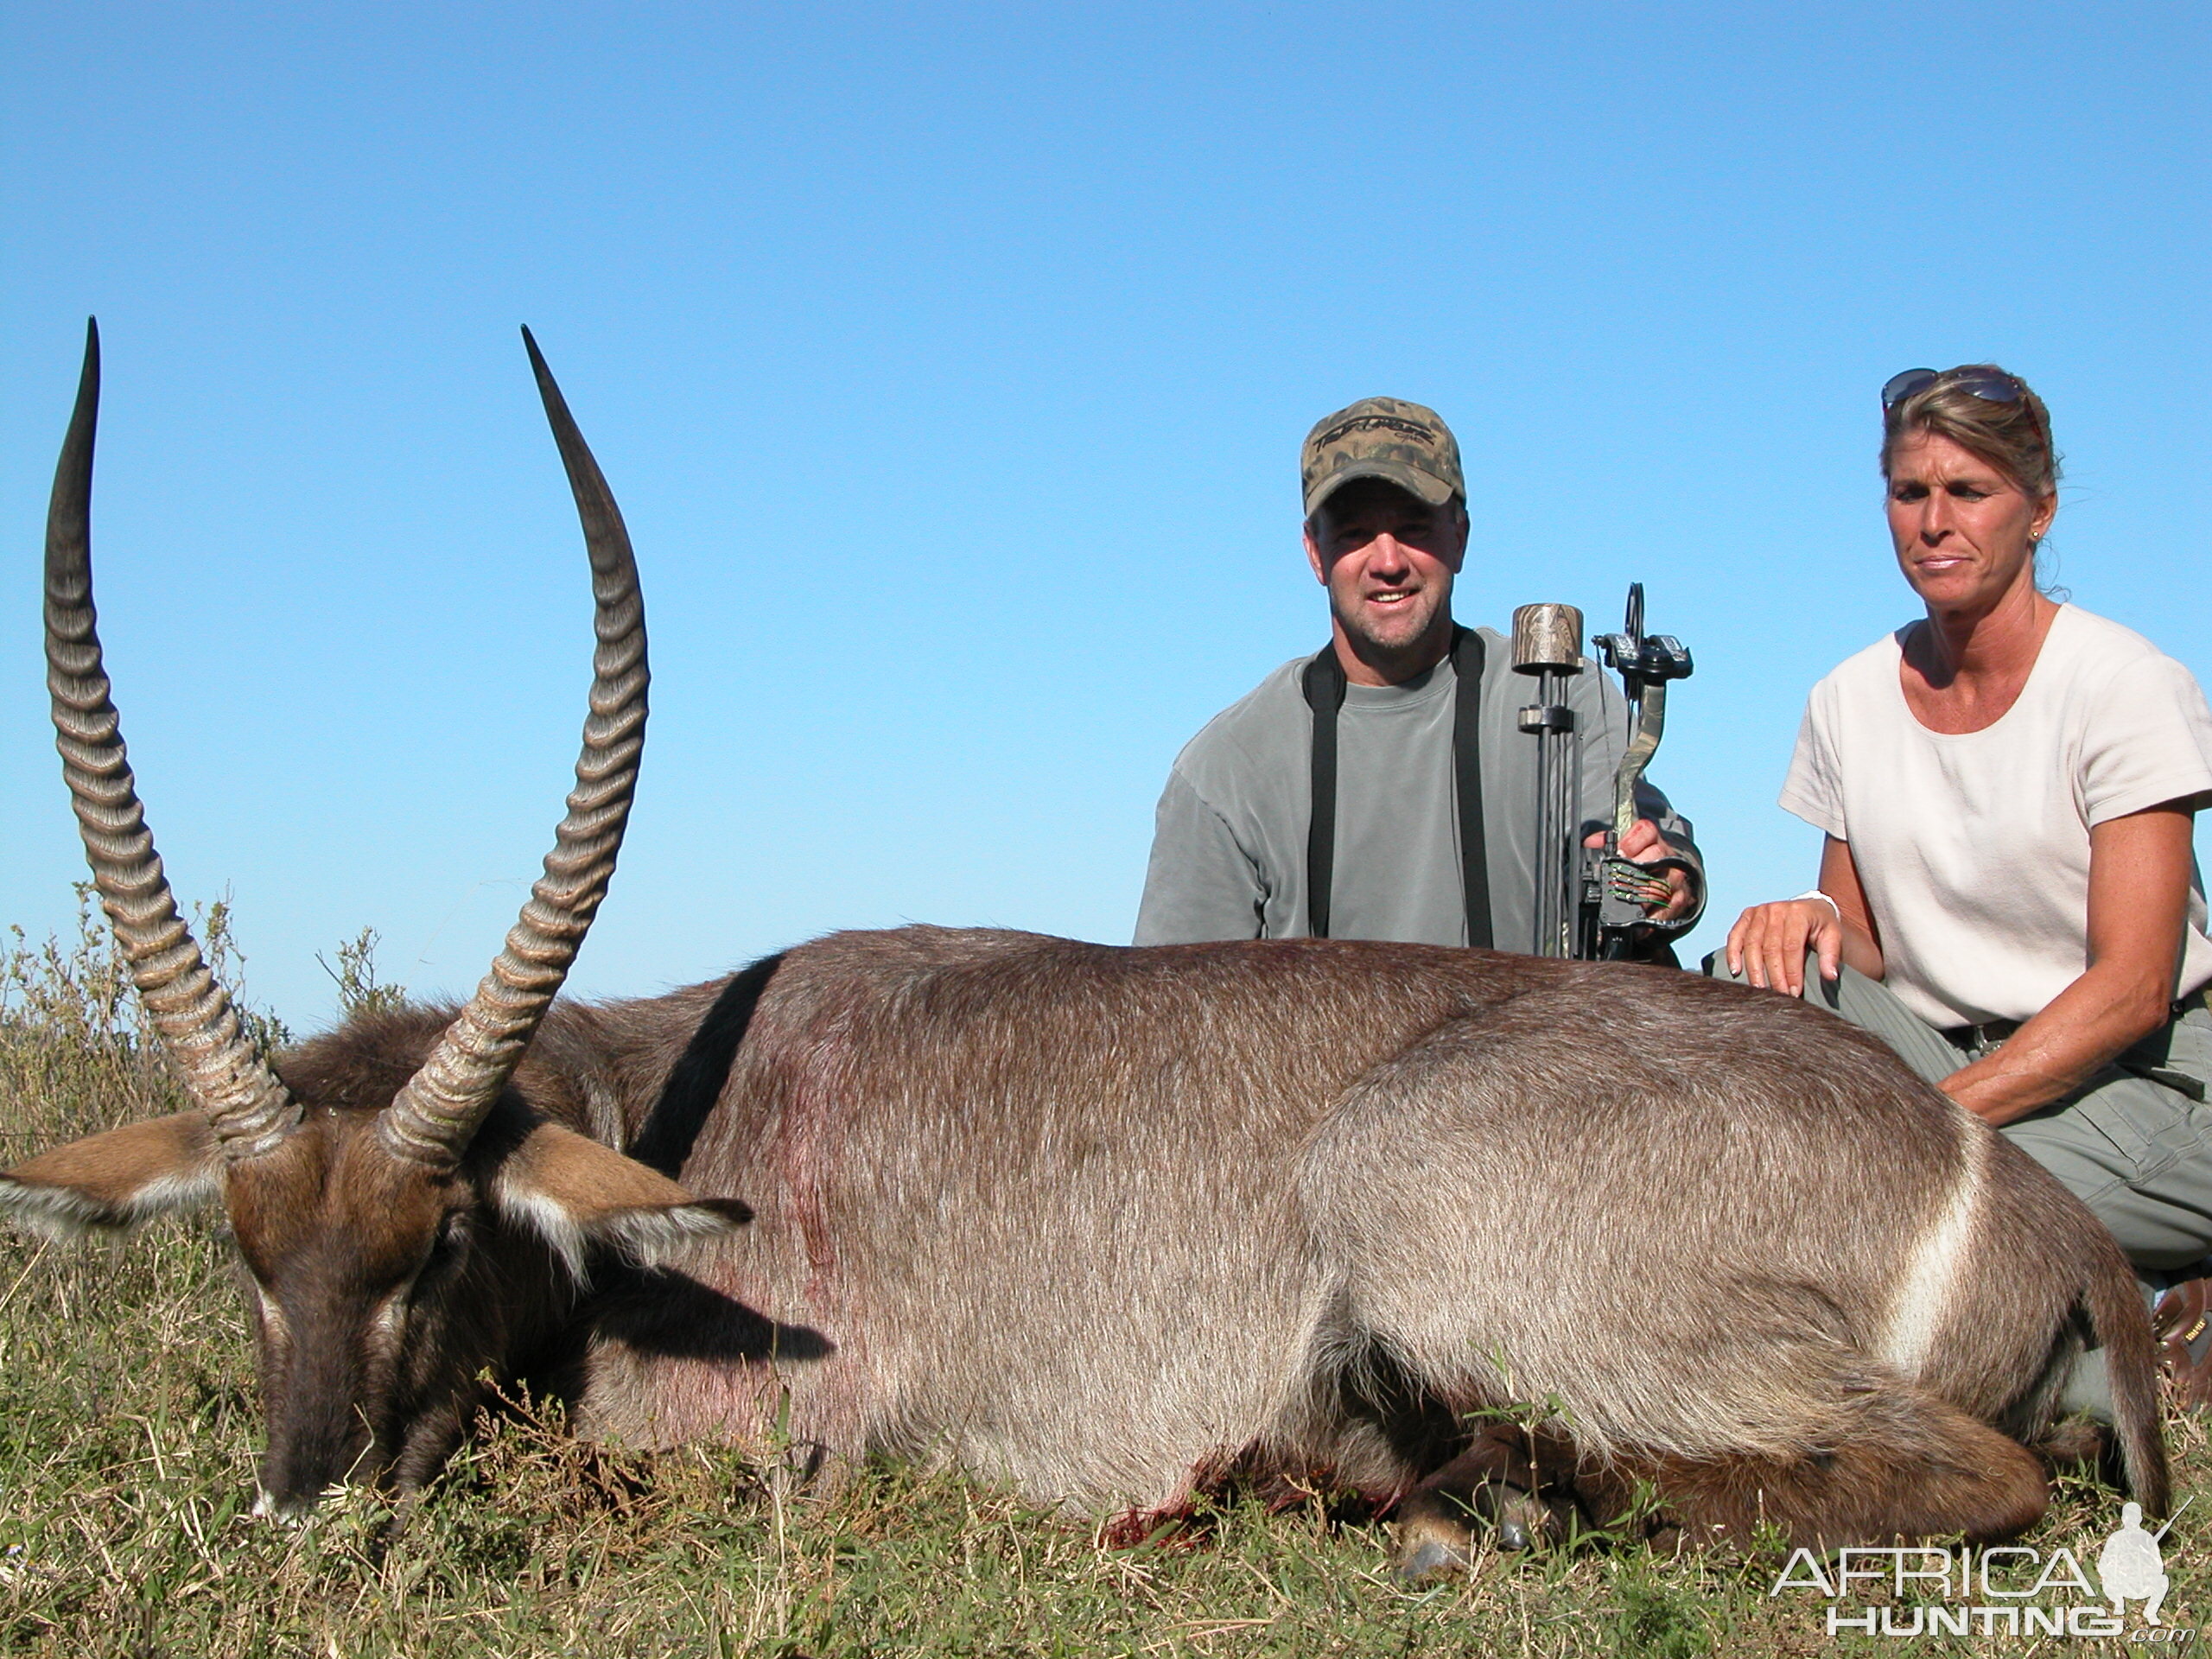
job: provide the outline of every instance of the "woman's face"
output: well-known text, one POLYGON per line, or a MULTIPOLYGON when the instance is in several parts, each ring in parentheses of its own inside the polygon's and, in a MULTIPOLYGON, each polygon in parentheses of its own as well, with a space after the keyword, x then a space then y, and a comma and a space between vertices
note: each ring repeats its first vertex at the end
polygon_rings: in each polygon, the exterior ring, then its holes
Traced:
POLYGON ((2056 497, 2031 498, 1999 468, 1948 437, 1923 430, 1907 433, 1889 449, 1888 521, 1901 571, 1930 611, 1985 613, 2018 585, 2032 586, 2033 547, 2056 513, 2056 497))

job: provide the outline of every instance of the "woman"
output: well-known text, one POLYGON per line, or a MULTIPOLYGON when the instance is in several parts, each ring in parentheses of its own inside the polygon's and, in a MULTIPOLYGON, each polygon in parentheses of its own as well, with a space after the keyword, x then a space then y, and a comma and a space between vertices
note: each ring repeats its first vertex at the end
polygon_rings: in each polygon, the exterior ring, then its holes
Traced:
POLYGON ((2190 849, 2194 810, 2212 798, 2212 717, 2193 676, 2135 633, 2037 590, 2034 556, 2056 510, 2057 462, 2044 405, 2022 381, 1990 365, 1900 373, 1883 391, 1888 523, 1899 565, 1926 615, 1846 661, 1812 691, 1781 804, 1827 833, 1817 887, 1798 898, 1747 909, 1731 930, 1725 956, 1731 977, 1821 1001, 1888 1041, 1913 1068, 2029 1152, 2106 1222, 2158 1299, 2155 1318, 2182 1397, 2212 1403, 2212 1016, 2204 1008, 2212 953, 2190 849))

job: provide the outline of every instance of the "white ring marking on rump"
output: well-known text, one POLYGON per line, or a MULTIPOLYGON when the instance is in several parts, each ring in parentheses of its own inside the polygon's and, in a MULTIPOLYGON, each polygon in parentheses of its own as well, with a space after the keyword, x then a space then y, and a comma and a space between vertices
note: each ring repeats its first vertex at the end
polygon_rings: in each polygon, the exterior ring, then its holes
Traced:
POLYGON ((1875 1356, 1910 1378, 1917 1376, 1942 1325, 1958 1284, 1959 1257, 1968 1239, 1980 1201, 1985 1178, 1986 1136, 1970 1132, 1966 1135, 1961 1170, 1947 1203, 1919 1240, 1898 1281, 1882 1332, 1874 1346, 1875 1356))

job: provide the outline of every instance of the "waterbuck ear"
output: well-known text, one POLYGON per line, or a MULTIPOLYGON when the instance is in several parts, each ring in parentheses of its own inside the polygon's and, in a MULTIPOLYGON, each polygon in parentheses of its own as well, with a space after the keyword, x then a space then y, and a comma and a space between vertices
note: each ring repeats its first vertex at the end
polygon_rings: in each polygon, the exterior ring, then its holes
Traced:
POLYGON ((586 1245, 594 1243, 613 1246, 632 1259, 650 1266, 687 1241, 728 1234, 751 1217, 751 1209, 735 1199, 696 1200, 682 1187, 642 1164, 559 1124, 540 1122, 500 1163, 491 1181, 491 1198, 503 1218, 537 1233, 563 1260, 573 1274, 582 1278, 586 1245))
POLYGON ((92 1229, 126 1230, 159 1216, 220 1197, 223 1162, 216 1137, 201 1112, 189 1111, 130 1124, 54 1148, 0 1174, 0 1214, 19 1224, 58 1236, 78 1236, 92 1229))

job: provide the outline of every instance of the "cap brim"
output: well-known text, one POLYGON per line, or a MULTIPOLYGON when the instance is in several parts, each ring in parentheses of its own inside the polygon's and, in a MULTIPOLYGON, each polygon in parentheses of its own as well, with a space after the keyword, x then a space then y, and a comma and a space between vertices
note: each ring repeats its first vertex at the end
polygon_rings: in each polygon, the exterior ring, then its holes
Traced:
POLYGON ((1454 499, 1458 492, 1444 480, 1404 462, 1386 459, 1356 461, 1320 480, 1306 499, 1305 514, 1309 520, 1332 495, 1344 486, 1362 478, 1379 478, 1400 486, 1430 506, 1441 506, 1454 499))

